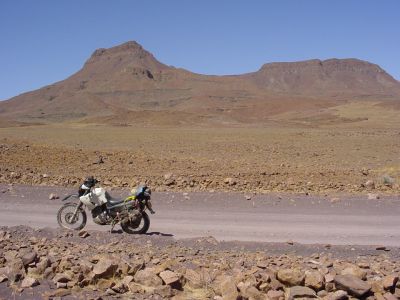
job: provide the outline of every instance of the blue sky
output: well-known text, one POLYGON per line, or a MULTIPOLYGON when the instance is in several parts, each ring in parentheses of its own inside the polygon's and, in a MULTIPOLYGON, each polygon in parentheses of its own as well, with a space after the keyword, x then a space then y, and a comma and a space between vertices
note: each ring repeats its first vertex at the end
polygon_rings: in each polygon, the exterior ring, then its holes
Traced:
POLYGON ((0 0, 0 99, 7 99, 18 94, 64 79, 80 69, 85 61, 96 48, 113 46, 131 40, 137 41, 164 63, 204 74, 236 74, 254 71, 260 68, 262 64, 275 61, 294 61, 315 58, 358 58, 377 63, 397 79, 400 80, 400 0, 375 1, 369 0, 282 0, 278 1, 224 0, 155 0, 149 1, 119 0, 115 1, 93 0, 0 0))

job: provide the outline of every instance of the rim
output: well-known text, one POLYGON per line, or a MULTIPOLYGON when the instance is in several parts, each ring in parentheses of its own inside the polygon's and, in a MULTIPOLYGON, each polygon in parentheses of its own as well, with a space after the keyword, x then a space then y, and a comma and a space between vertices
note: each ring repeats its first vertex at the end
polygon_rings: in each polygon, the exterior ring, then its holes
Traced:
POLYGON ((60 219, 59 217, 62 226, 69 229, 77 229, 81 225, 83 217, 82 216, 82 212, 79 210, 75 218, 72 218, 76 208, 76 206, 74 206, 68 205, 63 208, 60 213, 60 219))
POLYGON ((138 226, 133 226, 136 225, 135 223, 129 222, 127 225, 128 228, 134 232, 138 232, 142 230, 144 228, 145 224, 145 223, 143 216, 140 221, 140 222, 137 223, 137 225, 138 226))
POLYGON ((142 216, 140 219, 140 222, 136 223, 136 222, 134 223, 130 222, 129 225, 129 227, 135 230, 140 230, 144 225, 144 219, 142 216), (137 226, 134 225, 138 224, 137 225, 137 226))

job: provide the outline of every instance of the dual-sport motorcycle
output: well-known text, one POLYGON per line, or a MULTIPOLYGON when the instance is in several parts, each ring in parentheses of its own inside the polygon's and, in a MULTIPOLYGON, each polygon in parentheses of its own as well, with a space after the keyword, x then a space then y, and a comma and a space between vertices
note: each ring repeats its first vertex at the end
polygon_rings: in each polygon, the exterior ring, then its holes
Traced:
POLYGON ((57 219, 59 225, 64 228, 74 230, 80 230, 85 227, 87 219, 85 208, 89 209, 94 222, 99 225, 111 225, 111 232, 116 224, 120 224, 123 231, 132 234, 143 234, 148 231, 150 224, 150 218, 146 212, 146 208, 153 214, 155 213, 152 208, 151 199, 151 191, 149 187, 145 186, 139 186, 131 195, 124 199, 118 199, 114 198, 103 188, 94 186, 100 182, 91 176, 86 179, 79 189, 78 194, 71 194, 62 199, 62 201, 68 201, 58 210, 57 219))

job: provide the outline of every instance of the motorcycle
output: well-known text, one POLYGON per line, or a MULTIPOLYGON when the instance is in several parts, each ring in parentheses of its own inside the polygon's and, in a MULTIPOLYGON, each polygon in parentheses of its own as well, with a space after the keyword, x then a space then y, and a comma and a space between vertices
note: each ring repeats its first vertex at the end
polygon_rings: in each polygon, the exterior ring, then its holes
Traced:
POLYGON ((59 225, 64 228, 74 230, 80 230, 85 227, 87 220, 86 208, 90 210, 94 223, 101 225, 111 225, 111 232, 118 223, 124 232, 131 234, 143 234, 148 231, 150 224, 150 219, 145 210, 147 209, 153 214, 155 213, 152 208, 151 199, 151 189, 145 185, 138 187, 131 195, 124 199, 118 199, 114 198, 103 188, 95 186, 99 181, 89 176, 81 186, 78 193, 69 195, 62 199, 62 201, 67 201, 58 211, 57 216, 57 220, 59 225), (78 203, 69 200, 78 198, 78 203))

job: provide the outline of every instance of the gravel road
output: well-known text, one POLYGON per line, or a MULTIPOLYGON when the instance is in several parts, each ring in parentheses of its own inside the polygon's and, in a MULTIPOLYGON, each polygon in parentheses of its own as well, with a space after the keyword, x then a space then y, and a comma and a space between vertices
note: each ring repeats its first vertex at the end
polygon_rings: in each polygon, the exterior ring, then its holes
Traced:
MULTIPOLYGON (((151 216, 150 232, 158 232, 178 238, 186 238, 202 236, 213 236, 219 240, 234 241, 281 242, 291 241, 306 244, 357 245, 381 245, 395 247, 400 247, 400 196, 391 196, 376 200, 368 200, 366 196, 336 196, 341 200, 332 202, 330 197, 298 195, 257 195, 246 201, 245 195, 237 193, 178 193, 153 193, 153 206, 158 213, 151 216)), ((38 186, 16 186, 0 185, 0 226, 28 225, 35 228, 50 227, 57 228, 56 213, 61 205, 61 200, 48 200, 49 193, 55 193, 61 197, 74 191, 67 188, 38 186)), ((98 226, 89 220, 87 229, 109 230, 110 226, 98 226)), ((128 191, 110 191, 113 196, 127 195, 128 191)))

